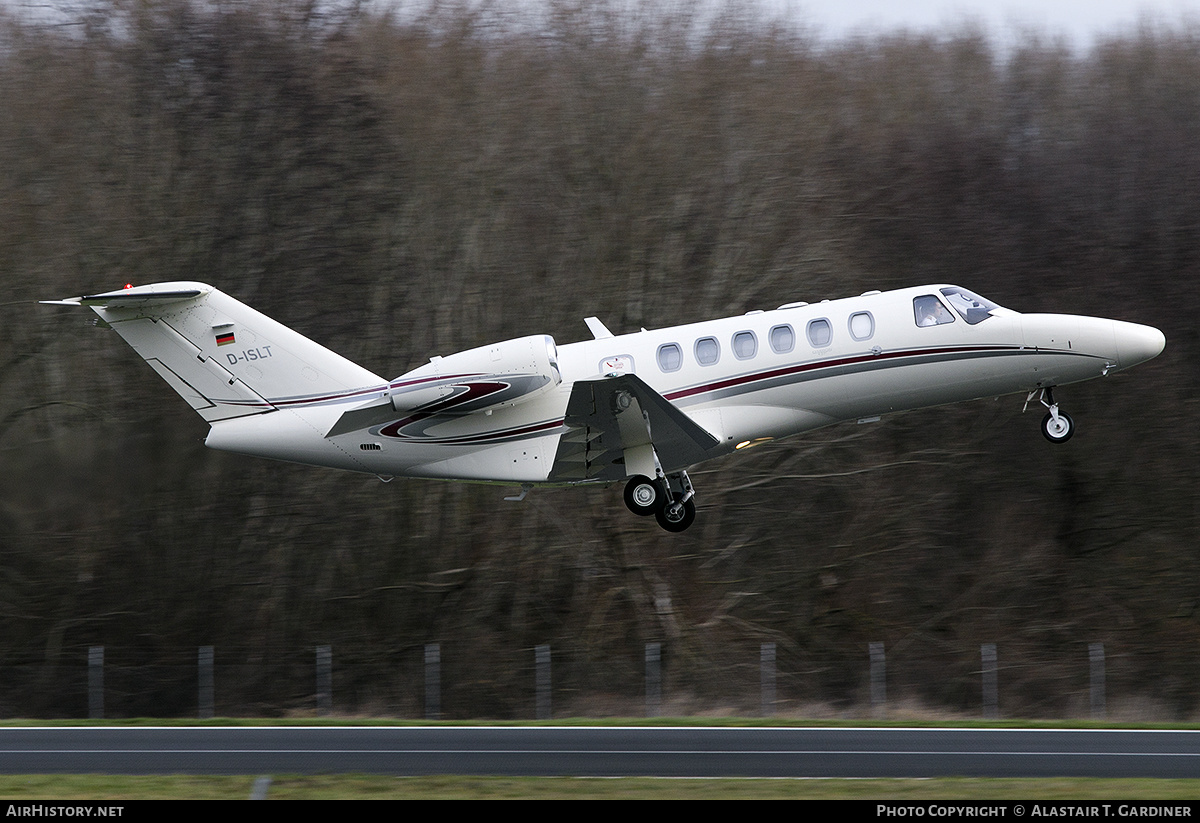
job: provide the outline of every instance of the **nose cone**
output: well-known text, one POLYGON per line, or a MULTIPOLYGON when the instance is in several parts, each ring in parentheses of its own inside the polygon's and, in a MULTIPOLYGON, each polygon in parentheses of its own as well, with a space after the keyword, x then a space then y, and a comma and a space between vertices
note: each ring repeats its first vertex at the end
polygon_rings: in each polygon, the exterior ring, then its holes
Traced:
POLYGON ((1149 360, 1160 354, 1165 349, 1165 336, 1159 329, 1149 326, 1119 321, 1114 321, 1114 330, 1118 353, 1119 366, 1124 369, 1149 360))

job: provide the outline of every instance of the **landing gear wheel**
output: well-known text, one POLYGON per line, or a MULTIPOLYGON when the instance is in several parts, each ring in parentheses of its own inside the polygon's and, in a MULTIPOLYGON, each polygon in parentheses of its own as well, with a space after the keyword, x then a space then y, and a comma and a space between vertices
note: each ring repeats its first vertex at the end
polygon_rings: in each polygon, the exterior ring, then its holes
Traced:
POLYGON ((624 490, 624 498, 626 506, 635 514, 641 516, 649 516, 657 513, 662 507, 663 494, 658 484, 649 478, 641 475, 631 477, 624 490))
POLYGON ((1063 443, 1070 440, 1075 430, 1075 426, 1071 417, 1066 413, 1059 411, 1056 419, 1054 413, 1047 413, 1042 422, 1042 433, 1047 440, 1054 443, 1063 443))
POLYGON ((694 522, 696 514, 696 507, 692 499, 681 502, 677 500, 664 506, 655 513, 658 524, 665 530, 671 532, 681 532, 685 530, 694 522))

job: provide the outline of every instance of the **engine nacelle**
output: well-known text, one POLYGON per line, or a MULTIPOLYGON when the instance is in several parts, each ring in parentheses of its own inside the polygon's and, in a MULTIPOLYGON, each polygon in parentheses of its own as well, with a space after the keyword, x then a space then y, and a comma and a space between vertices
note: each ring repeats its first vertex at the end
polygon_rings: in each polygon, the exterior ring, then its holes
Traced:
POLYGON ((443 357, 435 356, 430 362, 392 381, 390 390, 393 407, 399 412, 419 412, 433 414, 463 414, 522 403, 558 386, 563 381, 558 368, 556 344, 550 335, 532 335, 465 351, 443 357))

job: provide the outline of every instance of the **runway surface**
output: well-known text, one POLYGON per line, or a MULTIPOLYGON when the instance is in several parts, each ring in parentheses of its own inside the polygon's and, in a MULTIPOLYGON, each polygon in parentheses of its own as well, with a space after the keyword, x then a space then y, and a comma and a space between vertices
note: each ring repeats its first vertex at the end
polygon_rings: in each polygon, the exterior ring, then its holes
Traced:
POLYGON ((583 776, 882 777, 982 776, 987 777, 1200 777, 1200 731, 1162 731, 821 728, 378 727, 72 727, 68 728, 0 728, 0 773, 238 774, 339 773, 583 776))

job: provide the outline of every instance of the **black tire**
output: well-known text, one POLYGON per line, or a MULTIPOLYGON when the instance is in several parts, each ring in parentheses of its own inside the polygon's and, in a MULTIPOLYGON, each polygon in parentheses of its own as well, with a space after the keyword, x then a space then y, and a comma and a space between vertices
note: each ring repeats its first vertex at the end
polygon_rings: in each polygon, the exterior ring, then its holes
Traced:
POLYGON ((1075 430, 1075 425, 1072 418, 1064 412, 1058 411, 1058 425, 1056 425, 1052 414, 1047 413, 1042 422, 1042 433, 1047 440, 1054 443, 1064 443, 1071 439, 1075 430))
POLYGON ((656 482, 645 476, 638 475, 631 478, 624 489, 624 501, 629 510, 639 516, 648 516, 656 514, 662 507, 663 497, 662 490, 656 482))
POLYGON ((673 504, 668 504, 655 513, 656 520, 665 531, 678 533, 684 531, 694 522, 696 515, 696 508, 693 500, 689 499, 677 507, 673 504))

